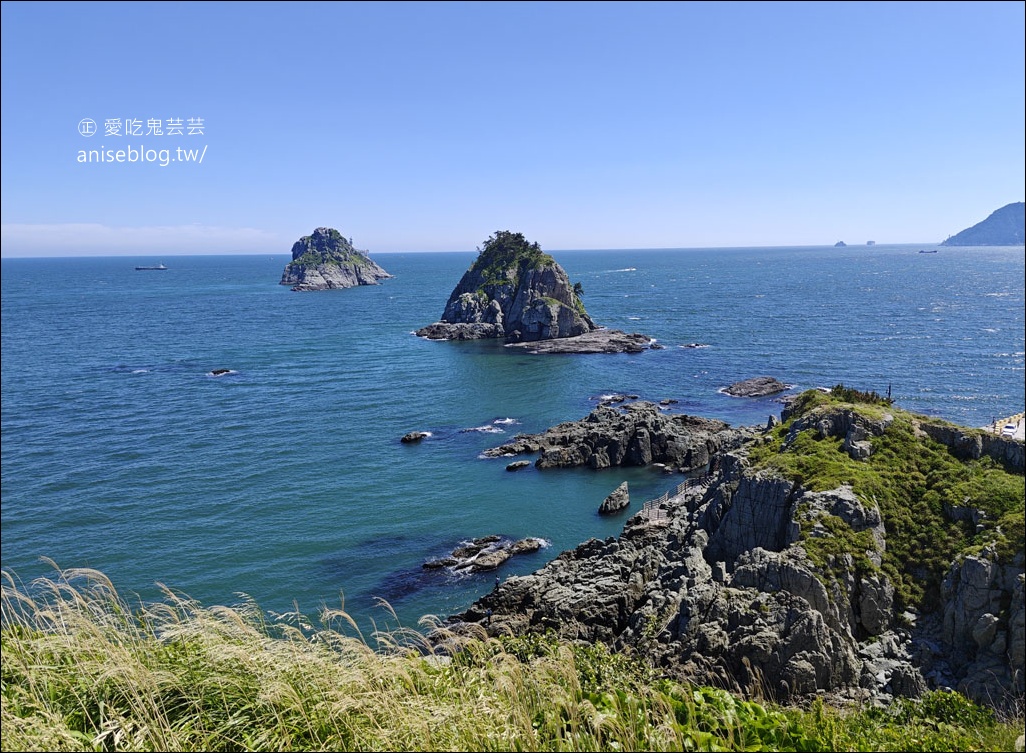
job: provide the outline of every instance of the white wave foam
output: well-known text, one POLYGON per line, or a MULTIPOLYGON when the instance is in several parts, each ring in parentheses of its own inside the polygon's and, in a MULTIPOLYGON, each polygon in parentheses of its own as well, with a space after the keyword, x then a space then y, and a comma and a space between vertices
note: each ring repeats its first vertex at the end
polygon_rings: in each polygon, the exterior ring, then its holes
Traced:
POLYGON ((484 433, 506 433, 503 429, 493 425, 486 425, 484 426, 473 427, 462 429, 461 433, 479 432, 484 433))
POLYGON ((493 424, 509 425, 513 424, 517 424, 520 422, 516 419, 507 417, 508 418, 497 419, 493 421, 493 424))

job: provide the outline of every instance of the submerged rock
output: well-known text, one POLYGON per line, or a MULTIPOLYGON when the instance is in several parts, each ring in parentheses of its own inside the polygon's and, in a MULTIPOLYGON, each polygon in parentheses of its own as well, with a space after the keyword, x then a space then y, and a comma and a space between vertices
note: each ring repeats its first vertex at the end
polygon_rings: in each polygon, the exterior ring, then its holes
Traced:
POLYGON ((610 330, 603 328, 577 336, 525 343, 513 343, 508 347, 521 349, 533 354, 551 353, 572 354, 622 353, 639 353, 648 349, 659 349, 649 336, 638 333, 629 334, 619 330, 610 330))
POLYGON ((342 236, 340 232, 332 228, 319 227, 309 236, 302 237, 292 247, 292 261, 285 267, 280 284, 289 285, 296 291, 306 291, 347 288, 363 285, 373 285, 392 276, 366 256, 365 252, 354 249, 351 242, 342 236))

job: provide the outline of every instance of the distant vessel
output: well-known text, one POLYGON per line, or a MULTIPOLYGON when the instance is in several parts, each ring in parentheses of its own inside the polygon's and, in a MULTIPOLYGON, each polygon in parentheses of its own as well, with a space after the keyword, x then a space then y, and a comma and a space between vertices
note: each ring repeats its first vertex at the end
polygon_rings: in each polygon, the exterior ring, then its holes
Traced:
POLYGON ((867 247, 868 246, 874 246, 876 242, 874 240, 870 240, 866 242, 867 247))
POLYGON ((135 270, 139 271, 150 270, 166 270, 169 268, 162 263, 155 266, 136 266, 135 270))
POLYGON ((937 253, 939 252, 935 249, 927 250, 920 249, 919 252, 921 254, 930 254, 937 253))

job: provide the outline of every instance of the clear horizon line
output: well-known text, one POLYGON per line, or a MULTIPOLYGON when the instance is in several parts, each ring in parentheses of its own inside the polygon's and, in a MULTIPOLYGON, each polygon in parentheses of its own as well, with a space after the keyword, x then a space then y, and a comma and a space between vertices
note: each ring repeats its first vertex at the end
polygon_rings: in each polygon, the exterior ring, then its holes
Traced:
MULTIPOLYGON (((846 244, 840 247, 835 244, 804 244, 705 246, 614 247, 602 248, 569 248, 545 250, 547 254, 562 253, 592 253, 638 251, 687 251, 700 250, 705 251, 803 249, 830 248, 869 248, 919 246, 940 246, 943 242, 909 242, 889 243, 883 242, 846 244)), ((127 258, 176 258, 210 256, 290 256, 290 252, 260 252, 234 250, 224 251, 152 254, 139 255, 128 253, 104 254, 0 254, 1 259, 44 259, 127 258)), ((382 256, 404 254, 464 254, 477 253, 477 249, 455 250, 429 250, 373 251, 356 249, 369 255, 382 256)), ((1022 248, 1018 246, 972 246, 978 248, 1022 248)), ((953 246, 949 248, 963 248, 960 246, 953 246)))

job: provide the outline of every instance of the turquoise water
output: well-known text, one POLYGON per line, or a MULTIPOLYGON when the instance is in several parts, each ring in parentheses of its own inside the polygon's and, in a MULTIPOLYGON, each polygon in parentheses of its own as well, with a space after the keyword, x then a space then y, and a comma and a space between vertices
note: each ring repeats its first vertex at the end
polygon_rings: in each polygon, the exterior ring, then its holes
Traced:
POLYGON ((375 599, 388 600, 406 626, 425 614, 452 614, 492 587, 495 575, 459 577, 420 568, 464 539, 494 533, 545 538, 550 547, 508 562, 498 574, 525 573, 589 537, 616 536, 624 518, 599 518, 595 508, 621 481, 628 480, 635 506, 678 480, 648 469, 505 471, 506 460, 478 457, 514 435, 585 416, 603 393, 632 392, 649 399, 676 398, 675 410, 741 424, 762 424, 781 407, 773 399, 735 400, 717 390, 739 379, 770 374, 800 389, 842 383, 893 395, 901 407, 976 427, 1024 408, 1024 259, 1020 248, 950 249, 920 256, 917 247, 829 248, 554 252, 572 280, 582 282, 588 311, 599 324, 652 335, 667 348, 636 355, 536 356, 513 352, 494 342, 456 343, 423 341, 410 332, 435 320, 474 254, 377 254, 373 258, 396 277, 377 287, 299 294, 277 284, 288 256, 248 256, 2 260, 2 566, 26 581, 53 572, 40 558, 50 557, 61 567, 96 567, 125 592, 156 599, 160 582, 208 604, 234 604, 246 593, 268 611, 316 613, 320 604, 343 605, 365 626, 394 624, 375 599), (414 429, 433 433, 420 445, 402 445, 399 438, 414 429), (133 265, 161 261, 169 270, 136 272, 133 265))

